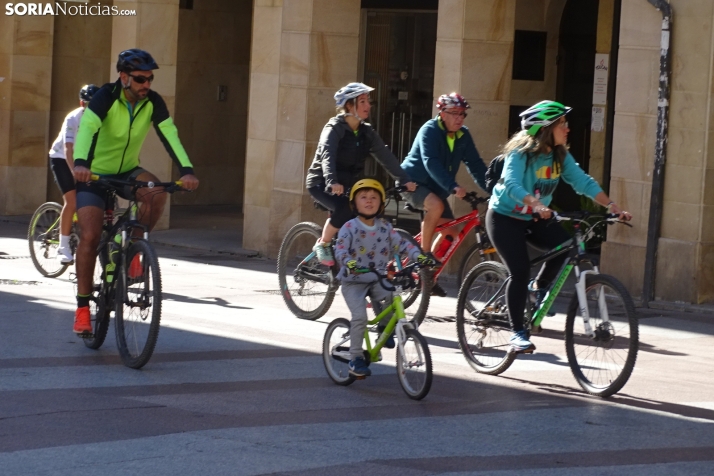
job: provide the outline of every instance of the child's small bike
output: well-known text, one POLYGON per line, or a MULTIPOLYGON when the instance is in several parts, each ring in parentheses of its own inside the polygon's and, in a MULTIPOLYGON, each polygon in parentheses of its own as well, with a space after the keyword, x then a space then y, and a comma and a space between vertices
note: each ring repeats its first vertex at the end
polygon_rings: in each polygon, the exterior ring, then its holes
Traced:
MULTIPOLYGON (((411 264, 400 271, 383 276, 373 268, 357 268, 356 272, 373 273, 378 276, 380 285, 394 294, 391 304, 383 309, 373 320, 368 321, 369 327, 365 331, 365 341, 367 349, 363 352, 367 364, 381 360, 380 351, 389 337, 395 331, 397 344, 396 359, 397 376, 402 387, 408 397, 419 401, 429 393, 432 380, 432 360, 426 339, 420 334, 415 326, 406 317, 400 292, 417 286, 413 277, 418 271, 419 264, 411 264), (390 318, 384 329, 373 345, 369 337, 369 331, 376 328, 376 324, 386 318, 390 318)), ((344 318, 337 318, 329 324, 325 333, 322 350, 325 367, 330 378, 339 385, 347 386, 359 378, 349 374, 350 350, 350 321, 344 318)))

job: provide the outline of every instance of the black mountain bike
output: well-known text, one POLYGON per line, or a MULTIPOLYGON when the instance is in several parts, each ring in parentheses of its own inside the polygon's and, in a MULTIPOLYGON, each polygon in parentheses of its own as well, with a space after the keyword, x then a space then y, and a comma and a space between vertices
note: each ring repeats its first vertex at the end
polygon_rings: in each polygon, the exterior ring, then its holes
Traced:
POLYGON ((93 175, 91 179, 109 190, 105 211, 103 229, 97 252, 98 263, 95 267, 93 290, 90 299, 90 306, 93 334, 82 336, 86 347, 97 349, 104 343, 108 330, 112 309, 114 313, 117 346, 123 363, 130 368, 138 369, 144 366, 152 356, 158 337, 160 325, 162 293, 160 268, 157 254, 148 240, 148 227, 140 223, 137 218, 139 207, 135 200, 130 201, 129 205, 116 219, 114 212, 117 191, 131 186, 133 197, 139 188, 158 188, 157 193, 167 192, 171 193, 182 190, 180 181, 164 183, 114 180, 93 175))

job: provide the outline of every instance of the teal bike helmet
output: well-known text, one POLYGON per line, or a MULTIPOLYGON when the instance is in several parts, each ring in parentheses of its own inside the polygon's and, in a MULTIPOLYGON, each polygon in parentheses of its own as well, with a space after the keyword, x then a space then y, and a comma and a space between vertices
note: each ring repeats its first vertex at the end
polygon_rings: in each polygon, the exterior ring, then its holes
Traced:
POLYGON ((553 123, 559 118, 565 115, 573 109, 560 103, 546 100, 540 102, 518 115, 521 117, 521 124, 522 130, 526 131, 528 135, 535 136, 542 127, 547 126, 553 123))

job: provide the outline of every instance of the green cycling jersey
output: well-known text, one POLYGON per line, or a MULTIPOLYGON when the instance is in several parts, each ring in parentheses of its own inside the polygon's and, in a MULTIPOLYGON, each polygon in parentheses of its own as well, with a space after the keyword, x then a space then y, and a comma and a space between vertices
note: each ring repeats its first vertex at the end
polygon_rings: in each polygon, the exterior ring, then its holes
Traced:
POLYGON ((150 90, 145 98, 138 101, 133 107, 126 98, 119 79, 118 82, 105 84, 93 97, 82 117, 74 147, 74 156, 75 166, 83 166, 100 175, 113 175, 129 171, 139 166, 139 154, 152 122, 158 136, 169 154, 179 167, 181 176, 193 173, 192 165, 185 150, 179 140, 177 130, 164 101, 158 93, 150 90))

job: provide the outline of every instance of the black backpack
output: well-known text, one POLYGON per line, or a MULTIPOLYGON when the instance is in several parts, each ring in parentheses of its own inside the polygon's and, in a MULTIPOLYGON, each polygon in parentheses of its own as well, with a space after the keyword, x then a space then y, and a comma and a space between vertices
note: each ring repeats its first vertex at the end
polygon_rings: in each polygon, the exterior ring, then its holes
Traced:
POLYGON ((485 179, 486 191, 491 195, 495 186, 499 181, 501 177, 503 171, 505 160, 504 155, 499 155, 493 159, 488 166, 485 175, 485 179))
MULTIPOLYGON (((502 175, 505 162, 505 155, 501 154, 493 159, 488 166, 485 175, 485 180, 486 190, 489 194, 493 194, 493 189, 500 180, 502 175)), ((527 153, 527 161, 530 162, 531 158, 530 153, 527 153)))

